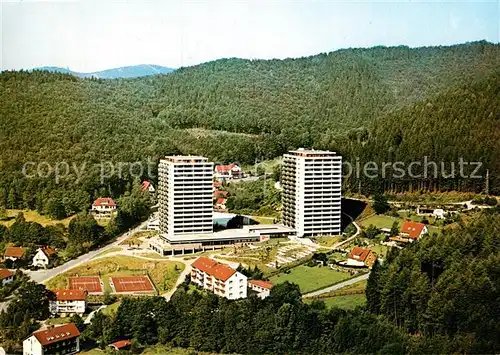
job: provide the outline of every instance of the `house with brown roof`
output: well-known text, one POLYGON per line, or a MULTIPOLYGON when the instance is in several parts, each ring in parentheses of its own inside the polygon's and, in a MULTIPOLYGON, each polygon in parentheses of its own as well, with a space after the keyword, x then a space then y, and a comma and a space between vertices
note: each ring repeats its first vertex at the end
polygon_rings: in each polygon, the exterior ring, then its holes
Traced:
POLYGON ((145 180, 145 181, 142 182, 141 187, 141 191, 144 192, 155 193, 155 189, 153 185, 150 181, 145 180))
POLYGON ((273 285, 271 282, 262 280, 249 280, 248 283, 248 287, 252 290, 256 292, 257 292, 257 296, 263 299, 269 296, 273 285))
POLYGON ((119 340, 109 344, 109 348, 110 347, 115 350, 126 350, 130 349, 131 345, 131 341, 127 339, 123 340, 119 340))
POLYGON ((97 218, 102 217, 106 218, 111 217, 112 214, 116 211, 117 207, 116 203, 115 202, 112 198, 106 197, 101 197, 99 198, 98 198, 93 202, 91 211, 97 218))
POLYGON ((5 268, 0 268, 0 282, 2 286, 4 286, 14 280, 14 273, 9 270, 5 268))
POLYGON ((23 247, 16 247, 10 246, 6 248, 4 255, 4 259, 9 259, 13 261, 15 261, 22 258, 24 256, 25 250, 23 247))
POLYGON ((358 247, 354 247, 350 253, 349 253, 347 261, 344 265, 346 266, 367 267, 371 268, 377 258, 375 254, 369 249, 358 247))
POLYGON ((219 198, 216 200, 215 207, 218 210, 225 210, 226 208, 226 199, 224 198, 219 198))
POLYGON ((54 327, 55 326, 33 332, 28 338, 23 341, 23 355, 34 355, 57 354, 73 354, 80 351, 79 337, 80 333, 74 322, 66 324, 54 327))
POLYGON ((53 314, 60 314, 64 316, 77 314, 80 315, 84 314, 86 309, 86 301, 87 293, 85 290, 73 289, 61 289, 59 290, 55 290, 52 295, 52 298, 49 302, 49 311, 53 314))
POLYGON ((43 267, 45 268, 49 266, 53 257, 54 257, 56 253, 57 253, 55 249, 48 247, 40 247, 42 248, 38 248, 32 262, 33 266, 43 267))
POLYGON ((419 239, 420 238, 424 235, 428 233, 428 229, 426 225, 422 223, 410 221, 405 221, 402 226, 399 235, 400 238, 405 239, 409 242, 412 242, 419 239))
POLYGON ((201 287, 219 296, 229 299, 247 298, 247 277, 230 267, 207 257, 200 257, 192 263, 191 281, 201 287))

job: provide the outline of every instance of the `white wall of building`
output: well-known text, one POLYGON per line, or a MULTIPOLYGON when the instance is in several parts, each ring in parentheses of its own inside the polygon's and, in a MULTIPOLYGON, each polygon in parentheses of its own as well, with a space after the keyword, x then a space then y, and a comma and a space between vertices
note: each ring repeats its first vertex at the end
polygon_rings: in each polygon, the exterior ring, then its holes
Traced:
POLYGON ((86 301, 82 300, 74 300, 67 301, 57 300, 53 300, 49 302, 49 309, 52 314, 70 313, 71 314, 84 314, 86 307, 86 301))
POLYGON ((36 338, 36 337, 33 335, 23 341, 23 355, 43 355, 43 351, 42 347, 40 343, 36 338))
POLYGON ((34 257, 33 258, 32 264, 35 266, 43 267, 47 267, 49 264, 49 259, 45 253, 40 249, 38 249, 34 257))
POLYGON ((284 155, 281 181, 283 201, 283 224, 296 229, 297 236, 336 235, 341 234, 341 170, 342 158, 333 152, 300 149, 284 155))
POLYGON ((213 186, 213 163, 209 162, 207 158, 190 156, 184 157, 171 156, 160 160, 159 169, 159 179, 158 194, 160 225, 161 232, 170 235, 213 233, 213 204, 212 200, 213 186))

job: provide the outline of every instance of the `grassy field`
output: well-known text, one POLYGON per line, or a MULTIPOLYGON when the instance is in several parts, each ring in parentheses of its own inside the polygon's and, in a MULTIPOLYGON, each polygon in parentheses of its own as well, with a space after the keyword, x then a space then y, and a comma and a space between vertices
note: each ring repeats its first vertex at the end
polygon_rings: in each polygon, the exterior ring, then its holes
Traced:
MULTIPOLYGON (((328 309, 334 307, 345 309, 353 309, 358 306, 366 305, 366 298, 364 294, 357 294, 353 295, 339 296, 319 299, 324 302, 328 309)), ((305 302, 307 303, 311 303, 313 299, 306 299, 305 302)))
POLYGON ((67 227, 73 216, 67 217, 66 219, 58 220, 54 220, 46 216, 41 215, 36 211, 30 210, 26 210, 8 209, 7 212, 9 219, 0 221, 0 224, 10 227, 15 221, 15 217, 17 216, 19 212, 23 212, 26 221, 36 222, 42 225, 42 226, 53 225, 61 223, 67 227))
POLYGON ((369 247, 369 249, 373 251, 378 256, 382 258, 385 258, 389 249, 390 248, 385 245, 380 244, 376 244, 369 247))
POLYGON ((122 245, 139 245, 143 243, 143 240, 139 239, 141 238, 149 238, 158 232, 148 231, 143 231, 134 234, 126 239, 119 244, 122 245))
POLYGON ((376 225, 374 226, 380 229, 383 228, 391 228, 394 221, 398 220, 400 224, 402 223, 398 218, 392 217, 384 215, 373 215, 359 222, 360 226, 363 227, 367 227, 370 225, 376 225))
POLYGON ((324 296, 332 295, 331 297, 319 298, 308 298, 304 299, 304 303, 311 303, 315 299, 320 300, 324 302, 328 308, 336 307, 346 309, 353 309, 358 306, 364 305, 366 302, 366 298, 364 294, 342 295, 338 295, 339 293, 347 291, 363 291, 366 289, 367 281, 363 280, 335 291, 330 292, 324 296))
POLYGON ((256 216, 249 216, 251 219, 259 223, 260 224, 273 224, 274 220, 275 222, 276 217, 257 216, 256 216))
POLYGON ((105 308, 100 311, 101 312, 105 315, 109 315, 116 312, 117 311, 119 307, 121 302, 119 301, 114 303, 110 305, 109 305, 105 308))
POLYGON ((162 294, 174 286, 177 279, 184 268, 184 264, 178 262, 168 261, 149 261, 127 256, 119 255, 89 262, 89 263, 76 267, 63 274, 58 275, 47 282, 46 286, 50 289, 64 288, 68 287, 68 278, 73 276, 100 275, 104 281, 105 291, 112 291, 109 285, 109 276, 137 275, 143 275, 147 273, 150 277, 158 291, 162 294))
POLYGON ((71 322, 71 317, 58 317, 56 318, 50 318, 46 320, 46 324, 50 325, 54 325, 65 324, 71 322))
POLYGON ((321 237, 316 237, 314 238, 317 244, 321 245, 321 246, 329 248, 333 246, 335 244, 341 241, 341 237, 339 236, 319 236, 321 237))
MULTIPOLYGON (((407 214, 402 214, 403 218, 397 218, 389 216, 383 215, 374 215, 363 220, 359 222, 360 226, 365 228, 371 225, 375 225, 378 229, 385 228, 391 229, 393 223, 397 220, 400 228, 405 220, 404 216, 407 214)), ((437 234, 441 233, 441 228, 436 226, 428 225, 429 232, 431 233, 437 233, 437 234)), ((411 220, 419 222, 421 221, 421 216, 412 215, 414 216, 409 216, 411 220)), ((432 222, 433 218, 427 218, 432 222)))
POLYGON ((336 283, 348 278, 351 276, 347 273, 332 270, 327 267, 310 267, 303 265, 290 269, 290 273, 281 273, 272 277, 271 278, 271 282, 275 284, 287 281, 295 283, 299 286, 302 293, 310 292, 336 283))
POLYGON ((123 249, 119 247, 112 247, 100 253, 93 257, 93 259, 98 258, 96 257, 101 257, 101 256, 115 252, 122 251, 123 249))

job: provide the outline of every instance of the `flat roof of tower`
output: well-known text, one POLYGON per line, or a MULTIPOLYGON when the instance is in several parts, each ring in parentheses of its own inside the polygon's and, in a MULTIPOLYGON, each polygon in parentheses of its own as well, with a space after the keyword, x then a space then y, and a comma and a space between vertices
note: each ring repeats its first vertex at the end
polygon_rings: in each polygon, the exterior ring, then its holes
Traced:
POLYGON ((162 159, 160 160, 165 160, 171 162, 187 163, 206 162, 208 161, 208 158, 200 156, 182 155, 177 155, 173 156, 166 156, 162 159))
POLYGON ((318 150, 310 149, 298 148, 300 149, 293 150, 288 152, 288 154, 298 156, 335 156, 337 152, 332 151, 318 150))

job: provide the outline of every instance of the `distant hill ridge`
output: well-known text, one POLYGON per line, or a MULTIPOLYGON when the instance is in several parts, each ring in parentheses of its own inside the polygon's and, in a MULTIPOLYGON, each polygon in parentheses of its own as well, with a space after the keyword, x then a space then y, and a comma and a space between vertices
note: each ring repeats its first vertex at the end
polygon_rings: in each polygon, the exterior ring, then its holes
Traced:
POLYGON ((83 78, 89 78, 91 77, 105 79, 132 78, 163 74, 167 74, 175 70, 175 69, 170 68, 157 65, 142 64, 140 65, 128 66, 110 69, 87 73, 76 72, 66 68, 47 66, 35 68, 33 70, 43 70, 45 71, 62 73, 74 75, 83 78))

